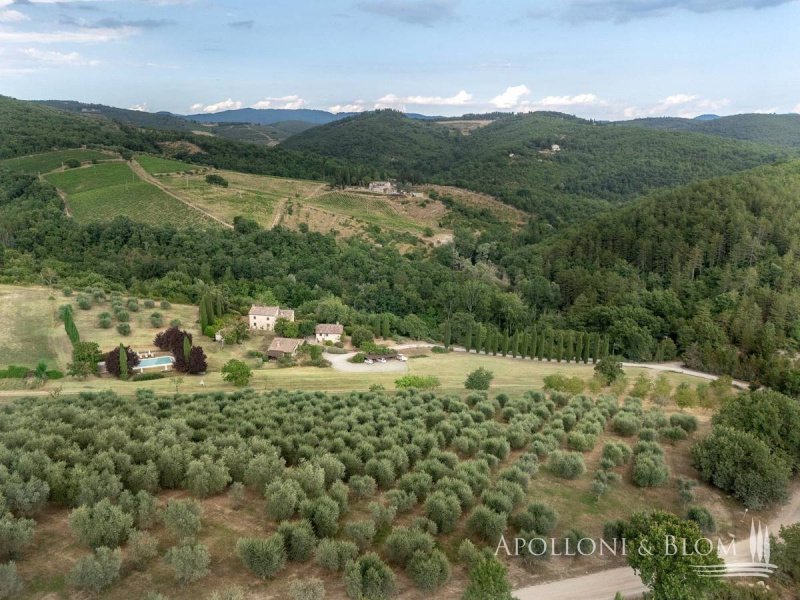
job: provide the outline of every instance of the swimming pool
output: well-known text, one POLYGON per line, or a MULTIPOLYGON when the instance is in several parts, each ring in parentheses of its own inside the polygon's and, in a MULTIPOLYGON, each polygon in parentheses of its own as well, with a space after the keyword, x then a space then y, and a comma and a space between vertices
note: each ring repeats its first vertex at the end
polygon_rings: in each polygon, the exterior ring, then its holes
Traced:
POLYGON ((145 358, 140 360, 139 364, 134 367, 134 370, 140 370, 142 373, 144 370, 161 368, 161 370, 168 370, 172 368, 174 362, 174 358, 170 356, 161 356, 157 357, 145 358))

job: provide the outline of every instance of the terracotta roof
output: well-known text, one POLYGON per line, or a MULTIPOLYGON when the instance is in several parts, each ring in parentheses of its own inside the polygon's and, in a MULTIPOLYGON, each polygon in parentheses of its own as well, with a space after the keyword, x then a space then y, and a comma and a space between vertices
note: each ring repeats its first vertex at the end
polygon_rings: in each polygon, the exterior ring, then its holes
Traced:
POLYGON ((249 316, 262 316, 277 317, 280 311, 279 307, 275 306, 263 306, 253 305, 249 312, 249 316))
POLYGON ((275 337, 269 345, 268 352, 279 352, 292 353, 296 351, 299 346, 303 343, 303 340, 299 339, 275 337))
POLYGON ((294 310, 292 309, 279 309, 278 312, 278 318, 281 318, 290 320, 294 320, 294 310))
POLYGON ((315 334, 343 334, 343 325, 339 324, 318 324, 315 329, 315 334))

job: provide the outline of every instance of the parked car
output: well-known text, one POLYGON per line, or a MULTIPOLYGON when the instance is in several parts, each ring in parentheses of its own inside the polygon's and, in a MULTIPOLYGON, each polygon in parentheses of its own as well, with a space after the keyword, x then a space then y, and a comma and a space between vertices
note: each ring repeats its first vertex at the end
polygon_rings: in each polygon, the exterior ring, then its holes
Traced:
POLYGON ((397 354, 395 358, 400 361, 406 362, 408 359, 405 355, 401 354, 397 354))
POLYGON ((378 358, 377 361, 382 364, 386 364, 386 362, 387 362, 385 358, 378 358))
POLYGON ((370 365, 374 363, 375 362, 371 359, 367 358, 368 359, 365 359, 364 363, 370 365))

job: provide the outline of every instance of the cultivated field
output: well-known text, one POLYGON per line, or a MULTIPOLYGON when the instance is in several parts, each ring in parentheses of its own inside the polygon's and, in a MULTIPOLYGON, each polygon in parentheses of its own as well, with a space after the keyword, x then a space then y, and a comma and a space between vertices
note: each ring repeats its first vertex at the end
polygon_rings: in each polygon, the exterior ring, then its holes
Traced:
POLYGON ((115 153, 84 149, 71 149, 69 150, 57 151, 9 159, 0 161, 0 166, 13 170, 31 174, 43 174, 61 168, 64 162, 73 159, 82 162, 98 161, 118 159, 120 157, 115 153))
POLYGON ((148 173, 152 175, 167 173, 177 173, 199 170, 198 166, 171 159, 167 159, 155 156, 147 155, 138 155, 134 158, 142 167, 148 173))
POLYGON ((131 169, 128 164, 122 162, 94 165, 50 174, 45 177, 66 196, 69 213, 77 220, 83 222, 106 221, 122 215, 133 220, 158 225, 171 224, 177 227, 198 226, 211 226, 214 222, 200 212, 189 207, 147 182, 141 180, 131 169))

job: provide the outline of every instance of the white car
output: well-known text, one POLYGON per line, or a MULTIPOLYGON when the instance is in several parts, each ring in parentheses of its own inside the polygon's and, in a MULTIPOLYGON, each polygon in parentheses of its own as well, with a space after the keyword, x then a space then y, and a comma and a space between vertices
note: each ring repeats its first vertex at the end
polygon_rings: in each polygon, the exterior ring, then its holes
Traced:
POLYGON ((386 364, 386 362, 387 362, 385 358, 378 358, 377 361, 382 364, 386 364))
POLYGON ((401 354, 397 354, 395 358, 400 361, 404 362, 408 360, 408 359, 405 355, 401 354))
POLYGON ((371 359, 367 358, 368 359, 365 359, 364 363, 370 365, 374 363, 375 362, 371 359))

